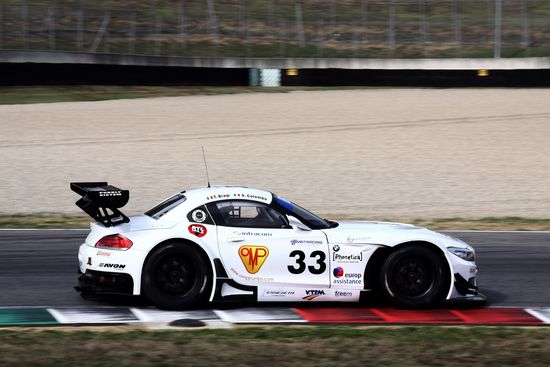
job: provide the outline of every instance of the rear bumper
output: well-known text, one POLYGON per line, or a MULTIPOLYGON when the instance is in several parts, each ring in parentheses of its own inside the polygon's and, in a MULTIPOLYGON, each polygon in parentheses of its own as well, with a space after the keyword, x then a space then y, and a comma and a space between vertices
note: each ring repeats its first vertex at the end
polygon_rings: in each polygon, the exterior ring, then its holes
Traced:
POLYGON ((74 289, 81 293, 106 294, 132 295, 133 291, 134 283, 131 275, 123 273, 119 273, 103 272, 91 270, 85 270, 87 271, 78 278, 78 285, 74 289))

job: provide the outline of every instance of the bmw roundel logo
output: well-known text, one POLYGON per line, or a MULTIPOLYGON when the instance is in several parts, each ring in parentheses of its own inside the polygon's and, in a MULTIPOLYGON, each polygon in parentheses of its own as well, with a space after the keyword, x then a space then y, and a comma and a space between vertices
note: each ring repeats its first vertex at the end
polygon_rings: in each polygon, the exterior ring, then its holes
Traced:
POLYGON ((333 275, 337 278, 339 278, 343 276, 344 274, 344 269, 341 267, 335 267, 333 271, 333 275))

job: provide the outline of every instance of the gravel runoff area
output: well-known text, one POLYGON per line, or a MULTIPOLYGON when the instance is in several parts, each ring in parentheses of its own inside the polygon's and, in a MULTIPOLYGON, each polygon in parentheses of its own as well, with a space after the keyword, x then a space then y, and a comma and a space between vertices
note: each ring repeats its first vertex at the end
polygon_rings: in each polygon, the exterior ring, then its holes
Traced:
POLYGON ((177 191, 206 184, 201 145, 205 147, 212 184, 236 184, 269 189, 320 213, 370 218, 416 218, 505 216, 550 217, 550 89, 364 89, 354 90, 174 97, 143 99, 0 106, 0 168, 3 192, 0 196, 0 213, 45 212, 76 213, 76 195, 69 190, 69 182, 103 180, 130 190, 132 196, 126 212, 130 214, 143 212, 165 197, 177 191))

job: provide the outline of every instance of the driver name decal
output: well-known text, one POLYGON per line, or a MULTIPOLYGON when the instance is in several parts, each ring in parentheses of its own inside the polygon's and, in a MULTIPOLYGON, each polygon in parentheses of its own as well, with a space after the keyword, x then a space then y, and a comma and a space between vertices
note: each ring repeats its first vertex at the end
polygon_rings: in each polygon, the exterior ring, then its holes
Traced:
POLYGON ((267 258, 269 254, 268 248, 264 246, 250 245, 244 245, 239 248, 238 253, 248 273, 252 274, 256 274, 260 269, 267 258))

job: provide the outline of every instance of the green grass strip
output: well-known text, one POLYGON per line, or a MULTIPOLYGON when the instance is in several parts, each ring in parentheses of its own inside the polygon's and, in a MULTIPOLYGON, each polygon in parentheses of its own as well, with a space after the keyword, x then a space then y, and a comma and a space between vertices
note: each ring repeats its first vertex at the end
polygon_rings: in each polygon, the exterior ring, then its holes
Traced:
POLYGON ((298 366, 302 367, 339 366, 446 366, 454 367, 501 366, 548 366, 550 362, 550 328, 450 327, 334 327, 291 326, 270 328, 212 329, 163 331, 147 331, 139 329, 110 329, 105 331, 27 330, 0 330, 0 360, 2 365, 67 366, 148 366, 152 365, 169 366, 298 366))

